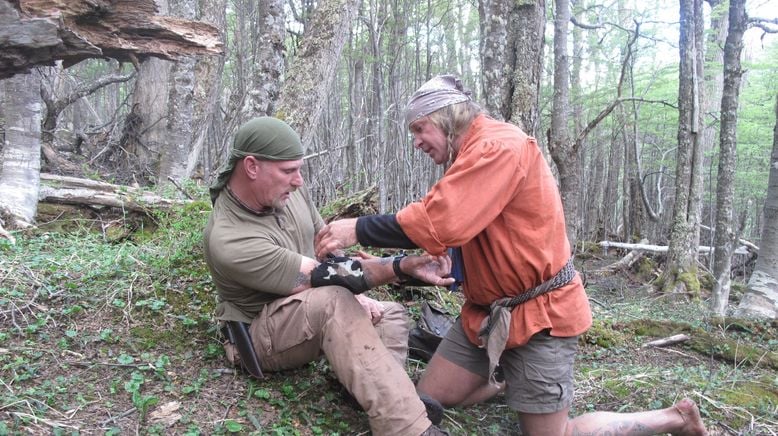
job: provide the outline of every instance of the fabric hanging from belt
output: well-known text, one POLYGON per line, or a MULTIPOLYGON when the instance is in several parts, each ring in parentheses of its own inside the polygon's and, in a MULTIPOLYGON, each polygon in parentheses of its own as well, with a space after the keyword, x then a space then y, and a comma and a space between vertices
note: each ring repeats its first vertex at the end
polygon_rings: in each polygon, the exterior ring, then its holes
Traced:
POLYGON ((572 281, 576 273, 572 256, 557 274, 550 279, 537 286, 515 296, 502 298, 493 302, 490 306, 490 310, 479 333, 479 338, 481 342, 481 346, 486 348, 489 359, 489 382, 495 384, 494 371, 499 362, 500 357, 505 348, 509 334, 511 315, 511 310, 518 305, 563 286, 572 281))

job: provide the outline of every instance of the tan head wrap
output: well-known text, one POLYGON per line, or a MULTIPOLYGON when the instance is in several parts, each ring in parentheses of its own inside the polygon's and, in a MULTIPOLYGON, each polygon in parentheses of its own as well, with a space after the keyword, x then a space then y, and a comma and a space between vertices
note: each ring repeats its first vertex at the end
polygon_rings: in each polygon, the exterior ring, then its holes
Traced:
POLYGON ((424 117, 444 107, 454 104, 470 100, 470 91, 465 90, 460 80, 454 75, 447 74, 435 77, 423 84, 411 97, 405 108, 405 115, 406 127, 416 120, 424 117))

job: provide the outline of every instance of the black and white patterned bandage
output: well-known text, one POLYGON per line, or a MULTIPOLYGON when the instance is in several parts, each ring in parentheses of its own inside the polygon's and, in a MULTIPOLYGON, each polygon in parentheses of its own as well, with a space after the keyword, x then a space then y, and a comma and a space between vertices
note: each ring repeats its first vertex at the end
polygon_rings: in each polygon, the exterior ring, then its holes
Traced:
POLYGON ((313 269, 311 273, 311 284, 313 287, 328 286, 340 286, 346 288, 354 294, 359 294, 369 289, 362 267, 361 262, 347 257, 335 257, 326 260, 313 269))

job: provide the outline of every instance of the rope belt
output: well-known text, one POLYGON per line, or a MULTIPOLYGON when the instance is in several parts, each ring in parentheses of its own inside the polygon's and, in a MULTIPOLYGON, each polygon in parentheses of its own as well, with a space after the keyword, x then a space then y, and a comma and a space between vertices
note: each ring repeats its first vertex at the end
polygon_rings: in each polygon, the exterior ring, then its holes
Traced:
POLYGON ((572 256, 557 274, 541 284, 513 297, 507 297, 496 300, 490 306, 490 311, 479 334, 482 345, 486 347, 490 362, 489 381, 496 383, 493 379, 494 371, 507 342, 510 325, 511 310, 518 305, 563 286, 572 281, 576 273, 572 256), (498 332, 492 334, 496 327, 498 332))

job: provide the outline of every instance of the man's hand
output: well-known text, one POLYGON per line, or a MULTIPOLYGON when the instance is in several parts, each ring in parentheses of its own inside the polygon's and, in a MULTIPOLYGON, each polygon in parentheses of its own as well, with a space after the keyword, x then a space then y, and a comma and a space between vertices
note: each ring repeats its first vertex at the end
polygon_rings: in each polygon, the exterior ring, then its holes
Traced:
POLYGON ((408 256, 403 258, 400 262, 400 269, 405 273, 413 277, 430 284, 438 286, 448 286, 454 283, 455 279, 447 276, 451 273, 451 258, 447 255, 439 256, 427 255, 418 256, 408 256))
POLYGON ((371 320, 372 324, 375 325, 381 320, 384 312, 384 307, 380 302, 363 295, 359 294, 354 296, 366 311, 371 320))
POLYGON ((324 226, 317 234, 315 238, 315 251, 317 259, 324 259, 326 255, 352 246, 357 244, 356 229, 356 217, 350 219, 336 220, 324 226))

